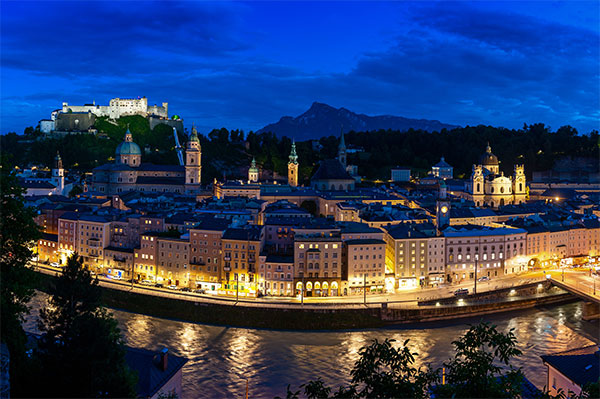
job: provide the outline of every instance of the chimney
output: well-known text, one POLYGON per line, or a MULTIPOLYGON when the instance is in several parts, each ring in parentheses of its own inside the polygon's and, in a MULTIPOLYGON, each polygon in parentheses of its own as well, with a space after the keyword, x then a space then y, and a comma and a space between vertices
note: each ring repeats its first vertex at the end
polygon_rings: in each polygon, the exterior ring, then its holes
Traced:
POLYGON ((163 348, 160 353, 160 368, 162 371, 166 371, 168 366, 168 348, 163 348))

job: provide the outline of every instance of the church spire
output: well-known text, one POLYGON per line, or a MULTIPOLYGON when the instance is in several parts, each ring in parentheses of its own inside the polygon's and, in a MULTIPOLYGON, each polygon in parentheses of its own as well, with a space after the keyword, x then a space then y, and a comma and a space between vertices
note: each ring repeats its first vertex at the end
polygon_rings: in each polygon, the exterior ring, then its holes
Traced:
POLYGON ((129 124, 128 123, 124 141, 127 142, 133 142, 132 133, 131 133, 129 128, 129 124))
POLYGON ((54 165, 55 169, 62 169, 63 167, 62 160, 58 150, 57 151, 55 159, 55 163, 54 165))
POLYGON ((339 162, 343 165, 344 168, 346 168, 346 163, 347 159, 346 154, 346 148, 343 130, 343 126, 342 128, 340 141, 338 149, 338 158, 339 162))
POLYGON ((340 142, 338 150, 341 151, 343 148, 344 152, 346 149, 345 140, 343 130, 343 126, 342 125, 341 134, 340 142))
POLYGON ((297 164, 298 162, 298 157, 296 152, 295 139, 293 139, 291 150, 291 152, 289 156, 289 164, 297 164))

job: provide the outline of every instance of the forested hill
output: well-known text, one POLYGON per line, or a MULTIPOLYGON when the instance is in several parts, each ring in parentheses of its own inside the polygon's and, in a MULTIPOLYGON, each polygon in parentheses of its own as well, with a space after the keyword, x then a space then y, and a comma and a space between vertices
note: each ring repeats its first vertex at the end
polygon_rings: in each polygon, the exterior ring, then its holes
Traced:
MULTIPOLYGON (((348 163, 358 165, 359 174, 370 179, 388 180, 391 168, 398 165, 411 167, 414 172, 425 174, 443 156, 455 169, 455 176, 469 176, 472 166, 484 151, 488 141, 501 162, 500 167, 505 174, 512 174, 513 164, 524 164, 529 178, 533 170, 545 170, 551 168, 556 160, 566 156, 599 158, 598 132, 580 136, 571 126, 564 126, 553 132, 541 123, 517 129, 508 129, 483 126, 457 128, 440 133, 409 129, 405 132, 386 130, 366 132, 348 132, 345 136, 347 146, 356 147, 359 151, 348 155, 348 163)), ((116 147, 122 140, 128 123, 135 139, 143 151, 143 162, 174 164, 178 163, 171 128, 161 124, 151 131, 146 120, 140 117, 120 118, 116 125, 105 120, 98 124, 99 136, 84 134, 52 139, 36 138, 36 132, 30 131, 28 135, 11 134, 0 136, 2 155, 12 154, 13 160, 21 167, 33 164, 50 166, 58 149, 66 168, 87 170, 107 162, 113 162, 116 147)), ((246 172, 253 155, 261 169, 276 172, 283 176, 287 176, 287 162, 292 140, 288 137, 278 137, 272 133, 245 133, 239 130, 230 131, 224 128, 201 135, 203 174, 203 183, 210 183, 215 177, 246 178, 246 172)), ((310 141, 297 142, 301 178, 306 183, 321 159, 331 158, 336 155, 339 138, 338 134, 319 139, 320 149, 310 141)), ((182 135, 179 141, 185 146, 186 137, 182 135)))

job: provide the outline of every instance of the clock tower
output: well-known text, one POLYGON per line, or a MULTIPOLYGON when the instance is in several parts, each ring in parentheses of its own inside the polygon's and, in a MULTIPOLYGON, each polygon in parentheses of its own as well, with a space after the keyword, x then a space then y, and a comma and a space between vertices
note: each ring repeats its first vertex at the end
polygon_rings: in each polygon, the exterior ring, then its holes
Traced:
POLYGON ((438 200, 436 202, 436 227, 439 233, 442 228, 450 224, 450 203, 447 199, 446 193, 447 189, 446 185, 444 181, 440 179, 438 200))

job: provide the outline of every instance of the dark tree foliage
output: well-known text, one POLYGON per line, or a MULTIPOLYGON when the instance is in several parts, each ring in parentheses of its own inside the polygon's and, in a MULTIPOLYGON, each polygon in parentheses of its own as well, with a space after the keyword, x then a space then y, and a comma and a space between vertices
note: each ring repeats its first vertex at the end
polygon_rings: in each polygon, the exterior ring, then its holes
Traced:
POLYGON ((517 347, 517 340, 512 329, 507 333, 499 332, 496 327, 487 323, 481 323, 472 327, 461 337, 452 343, 455 349, 455 357, 445 364, 447 375, 446 384, 437 386, 433 391, 443 397, 466 398, 512 398, 520 396, 524 377, 520 369, 513 368, 511 362, 522 353, 517 347))
MULTIPOLYGON (((437 381, 437 372, 424 368, 418 368, 414 367, 416 353, 411 352, 408 346, 409 340, 405 341, 398 349, 393 346, 395 340, 386 339, 383 343, 375 340, 371 345, 361 348, 358 359, 355 363, 351 373, 351 383, 346 386, 339 386, 335 392, 330 387, 326 387, 321 379, 301 385, 305 396, 310 399, 315 398, 428 398, 431 385, 437 381)), ((300 391, 293 392, 288 385, 287 398, 298 398, 300 391)))
POLYGON ((39 343, 39 349, 36 353, 39 358, 44 371, 39 377, 43 391, 39 395, 49 397, 136 397, 137 376, 127 367, 125 360, 125 350, 116 320, 101 305, 101 290, 97 282, 83 266, 79 256, 75 254, 69 258, 61 275, 50 289, 50 297, 48 307, 40 311, 39 328, 43 335, 39 343))
MULTIPOLYGON (((398 348, 393 347, 394 340, 375 341, 370 345, 362 348, 351 372, 351 384, 339 386, 337 390, 327 387, 320 378, 301 385, 299 390, 294 391, 287 385, 286 399, 298 399, 302 395, 308 399, 335 398, 350 398, 355 399, 366 398, 522 398, 524 377, 520 369, 514 368, 511 364, 522 352, 516 347, 517 341, 512 330, 506 333, 499 332, 495 326, 483 322, 470 328, 464 335, 454 342, 455 356, 445 364, 445 382, 442 378, 443 369, 419 368, 414 367, 415 358, 418 354, 410 351, 407 340, 398 348)), ((578 399, 589 399, 598 397, 598 383, 586 385, 578 399)), ((562 399, 568 397, 563 393, 553 397, 546 391, 539 394, 539 399, 562 399)))
POLYGON ((13 169, 4 156, 0 168, 0 191, 1 195, 0 214, 0 337, 7 346, 10 353, 10 372, 13 395, 19 395, 22 384, 22 380, 26 373, 26 363, 25 350, 26 336, 21 324, 25 314, 29 312, 27 304, 33 295, 36 282, 35 273, 29 268, 28 263, 33 255, 31 249, 41 234, 33 219, 34 215, 33 210, 24 206, 24 189, 19 185, 13 169))
POLYGON ((306 200, 301 203, 300 207, 311 213, 312 215, 317 216, 317 210, 318 210, 316 202, 313 200, 306 200))
MULTIPOLYGON (((391 168, 398 165, 411 167, 413 174, 425 175, 442 156, 453 166, 457 177, 464 177, 470 174, 472 165, 484 151, 488 141, 501 161, 500 168, 507 175, 512 174, 513 164, 524 164, 529 179, 533 170, 547 170, 561 157, 598 157, 598 131, 580 136, 572 126, 562 126, 553 133, 547 125, 539 124, 525 125, 520 129, 509 129, 481 125, 431 132, 411 129, 405 132, 386 130, 345 133, 346 144, 362 148, 364 152, 349 154, 347 162, 358 166, 359 174, 371 180, 388 180, 391 168)), ((51 166, 56 149, 60 151, 66 168, 79 168, 87 170, 113 160, 115 149, 122 140, 128 125, 135 141, 142 148, 144 161, 160 164, 177 164, 177 156, 171 127, 161 124, 150 130, 148 121, 140 116, 126 116, 114 122, 102 117, 95 120, 99 135, 82 134, 52 139, 36 136, 36 130, 23 137, 13 133, 0 136, 0 143, 4 151, 19 155, 20 167, 36 162, 51 166)), ((203 183, 210 183, 215 178, 245 178, 252 156, 263 169, 270 170, 281 176, 286 176, 291 139, 287 137, 280 138, 269 132, 259 134, 221 128, 215 129, 200 137, 202 149, 203 183)), ((329 136, 314 142, 323 148, 315 151, 312 141, 296 142, 300 164, 299 183, 306 184, 321 160, 337 156, 339 136, 329 136)), ((180 143, 185 146, 187 136, 179 134, 180 143)))

